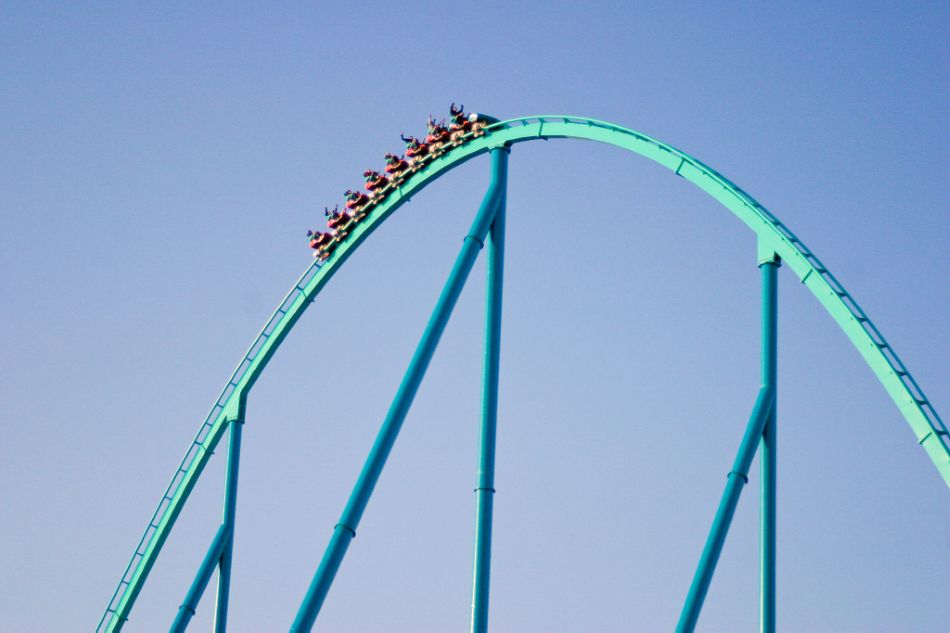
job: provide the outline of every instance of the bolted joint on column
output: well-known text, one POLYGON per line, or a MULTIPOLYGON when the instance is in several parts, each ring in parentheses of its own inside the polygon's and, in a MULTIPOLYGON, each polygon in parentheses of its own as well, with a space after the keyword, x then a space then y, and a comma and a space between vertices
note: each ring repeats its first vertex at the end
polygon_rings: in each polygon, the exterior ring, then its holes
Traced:
POLYGON ((730 471, 727 475, 727 479, 736 476, 741 477, 744 484, 748 484, 748 478, 747 473, 742 472, 738 471, 730 471))
POLYGON ((772 246, 766 243, 760 238, 757 242, 757 263, 759 267, 766 265, 773 265, 777 267, 781 266, 781 258, 775 251, 772 246))
POLYGON ((334 526, 334 530, 341 528, 346 531, 350 533, 351 539, 355 539, 356 535, 355 529, 348 525, 344 523, 338 523, 334 526))
POLYGON ((246 416, 247 402, 247 394, 248 386, 236 387, 238 391, 236 395, 233 392, 223 411, 224 420, 227 422, 237 421, 243 424, 246 416))
POLYGON ((477 243, 479 250, 484 249, 484 241, 478 237, 474 235, 468 234, 463 240, 463 242, 467 240, 471 240, 477 243))

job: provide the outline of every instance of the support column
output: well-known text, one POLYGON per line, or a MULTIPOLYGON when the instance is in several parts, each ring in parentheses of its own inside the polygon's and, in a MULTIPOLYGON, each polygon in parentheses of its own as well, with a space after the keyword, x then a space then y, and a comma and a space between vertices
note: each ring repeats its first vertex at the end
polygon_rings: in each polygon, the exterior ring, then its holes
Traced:
POLYGON ((346 506, 337 525, 291 628, 292 633, 304 633, 310 631, 351 541, 355 536, 358 525, 438 343, 493 220, 507 179, 507 148, 491 149, 491 183, 435 307, 428 323, 346 506))
MULTIPOLYGON (((691 633, 695 628, 743 487, 748 481, 748 471, 759 444, 763 442, 763 435, 770 420, 774 420, 775 391, 774 386, 775 370, 776 280, 775 274, 779 261, 770 250, 768 261, 761 260, 762 248, 760 244, 760 261, 763 281, 761 314, 762 324, 762 384, 732 469, 727 476, 727 483, 718 508, 676 628, 677 633, 691 633)), ((772 492, 766 493, 768 486, 763 486, 763 495, 767 494, 771 504, 771 513, 768 523, 771 534, 770 540, 763 534, 763 556, 767 552, 771 559, 768 585, 772 595, 770 609, 764 607, 767 601, 764 592, 762 599, 762 618, 768 610, 774 620, 774 462, 770 471, 772 492)), ((763 558, 763 592, 765 588, 766 563, 763 558)), ((763 516, 763 530, 766 520, 763 516)))
POLYGON ((487 275, 485 345, 483 375, 482 414, 476 497, 476 521, 471 633, 486 633, 488 629, 488 618, 494 486, 495 451, 499 374, 505 227, 505 194, 503 190, 489 236, 487 259, 487 275))
POLYGON ((215 633, 224 633, 226 625, 231 556, 233 541, 241 436, 244 406, 240 405, 240 419, 230 420, 230 431, 223 520, 205 556, 170 629, 170 633, 180 633, 185 631, 213 574, 215 567, 219 567, 219 576, 215 625, 215 633))
POLYGON ((244 406, 242 402, 240 418, 231 422, 223 520, 223 524, 228 530, 228 540, 219 562, 219 573, 216 600, 216 613, 214 623, 214 633, 225 633, 227 625, 231 568, 235 523, 241 437, 244 423, 244 406))
POLYGON ((760 248, 759 265, 762 277, 762 382, 772 390, 773 396, 771 411, 762 434, 760 466, 761 480, 760 532, 760 633, 774 633, 776 622, 776 604, 776 455, 777 339, 777 273, 782 261, 771 249, 760 248))

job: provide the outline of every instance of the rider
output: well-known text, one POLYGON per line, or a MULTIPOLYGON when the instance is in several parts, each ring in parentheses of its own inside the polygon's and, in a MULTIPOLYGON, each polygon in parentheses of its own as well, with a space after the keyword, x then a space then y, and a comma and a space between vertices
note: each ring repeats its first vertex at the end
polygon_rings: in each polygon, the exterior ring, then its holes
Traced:
POLYGON ((405 156, 413 160, 418 160, 426 155, 428 151, 428 147, 425 143, 421 142, 416 138, 411 136, 406 138, 402 133, 400 137, 406 144, 406 149, 405 156))
POLYGON ((386 164, 385 171, 392 176, 397 175, 409 168, 407 161, 402 157, 389 153, 385 155, 386 164))
POLYGON ((354 211, 366 204, 370 200, 367 195, 359 191, 347 190, 344 194, 346 201, 345 205, 348 210, 354 211))
POLYGON ((436 122, 433 116, 430 115, 427 122, 427 131, 426 144, 441 143, 447 141, 450 133, 444 124, 444 119, 440 122, 436 122))
POLYGON ((388 184, 389 180, 387 177, 377 171, 371 170, 366 170, 363 174, 365 181, 365 188, 372 193, 384 188, 388 184))

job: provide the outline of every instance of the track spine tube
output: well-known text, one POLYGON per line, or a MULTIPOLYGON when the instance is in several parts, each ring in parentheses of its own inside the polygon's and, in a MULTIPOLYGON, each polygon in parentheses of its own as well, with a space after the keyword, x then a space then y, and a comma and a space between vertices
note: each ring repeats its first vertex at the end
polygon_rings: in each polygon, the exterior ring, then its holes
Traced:
POLYGON ((476 490, 476 522, 471 629, 472 633, 487 633, 488 623, 491 556, 495 461, 502 311, 506 200, 503 188, 488 240, 486 257, 487 261, 486 306, 481 425, 476 490))
POLYGON ((358 526, 360 520, 437 346, 456 302, 488 232, 499 204, 499 196, 506 182, 508 148, 499 147, 491 150, 491 183, 461 249, 372 448, 306 594, 290 630, 294 633, 304 633, 310 631, 358 526))

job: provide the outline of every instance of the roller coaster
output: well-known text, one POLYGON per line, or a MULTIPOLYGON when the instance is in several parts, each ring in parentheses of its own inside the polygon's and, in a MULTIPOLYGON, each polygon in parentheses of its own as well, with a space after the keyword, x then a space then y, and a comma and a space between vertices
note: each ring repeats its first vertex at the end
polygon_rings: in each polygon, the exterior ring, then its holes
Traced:
POLYGON ((406 136, 406 156, 387 155, 386 175, 369 170, 365 173, 367 193, 347 191, 346 210, 327 210, 329 230, 308 233, 315 258, 286 294, 241 359, 194 436, 161 497, 98 624, 96 633, 112 633, 122 630, 169 535, 207 463, 225 434, 229 434, 223 520, 176 615, 170 613, 171 631, 185 631, 213 574, 218 573, 214 625, 215 633, 226 631, 242 427, 249 393, 279 347, 328 282, 356 249, 395 211, 439 177, 468 161, 487 153, 490 164, 490 184, 393 401, 290 629, 298 633, 311 630, 348 548, 437 345, 479 252, 486 250, 488 281, 478 480, 476 491, 476 528, 471 630, 475 633, 487 632, 490 575, 495 446, 508 155, 518 143, 552 139, 580 139, 613 145, 653 160, 713 197, 756 234, 761 282, 761 384, 675 630, 694 631, 754 455, 761 449, 761 508, 760 619, 762 632, 775 631, 776 384, 777 270, 785 262, 837 323, 887 391, 943 479, 950 487, 950 435, 939 414, 886 339, 841 283, 806 245, 778 218, 730 180, 692 156, 644 134, 606 122, 576 116, 542 115, 500 121, 491 117, 465 114, 453 104, 451 128, 431 120, 425 141, 406 136))

